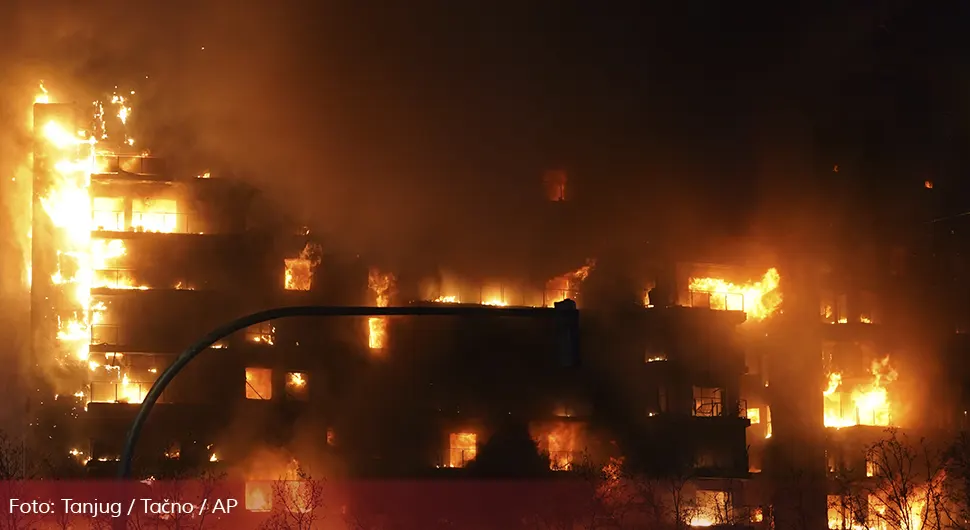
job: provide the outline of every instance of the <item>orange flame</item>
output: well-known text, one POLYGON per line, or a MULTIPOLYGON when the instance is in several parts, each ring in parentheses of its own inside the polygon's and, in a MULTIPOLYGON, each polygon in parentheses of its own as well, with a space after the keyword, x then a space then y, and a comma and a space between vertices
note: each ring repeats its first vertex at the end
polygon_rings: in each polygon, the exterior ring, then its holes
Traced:
POLYGON ((689 291, 693 293, 705 293, 710 295, 710 307, 717 310, 744 311, 750 320, 760 321, 770 316, 780 307, 782 300, 780 289, 780 275, 776 268, 771 268, 765 274, 760 281, 738 285, 728 282, 723 279, 710 277, 698 278, 691 278, 689 284, 689 291))

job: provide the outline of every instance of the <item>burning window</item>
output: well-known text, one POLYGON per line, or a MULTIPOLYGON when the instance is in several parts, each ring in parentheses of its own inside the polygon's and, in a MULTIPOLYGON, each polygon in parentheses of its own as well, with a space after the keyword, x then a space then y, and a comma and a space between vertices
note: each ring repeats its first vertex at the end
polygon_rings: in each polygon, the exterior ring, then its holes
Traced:
POLYGON ((827 495, 828 517, 828 529, 838 530, 852 527, 851 507, 852 507, 851 498, 843 495, 827 495))
POLYGON ((92 229, 96 231, 113 231, 120 232, 125 231, 125 212, 124 199, 121 197, 94 197, 92 201, 92 229))
POLYGON ((866 477, 873 477, 877 475, 878 471, 878 463, 876 460, 876 456, 872 451, 867 452, 865 461, 866 467, 866 477))
POLYGON ((297 258, 284 259, 284 265, 285 269, 284 278, 284 288, 288 290, 310 291, 314 272, 316 268, 322 261, 322 251, 319 245, 308 242, 297 258))
POLYGON ((99 359, 89 358, 88 365, 91 380, 89 401, 99 403, 142 403, 158 375, 158 367, 168 362, 166 357, 147 354, 139 354, 105 353, 103 362, 99 359))
POLYGON ((107 301, 97 298, 91 303, 91 313, 90 344, 95 344, 99 345, 108 344, 117 345, 122 343, 122 330, 118 316, 123 308, 117 306, 117 301, 107 301))
POLYGON ((326 441, 327 445, 332 446, 336 446, 336 436, 335 431, 332 427, 327 429, 326 434, 326 441))
POLYGON ((889 385, 897 378, 897 374, 890 364, 888 356, 880 360, 876 360, 871 363, 869 373, 860 377, 845 378, 841 372, 830 372, 827 378, 826 387, 823 391, 824 409, 824 423, 826 427, 842 428, 856 425, 887 426, 892 425, 892 402, 889 395, 889 385))
POLYGON ((245 394, 247 399, 260 400, 270 400, 272 397, 272 370, 267 368, 245 368, 246 390, 245 394))
POLYGON ((571 422, 558 422, 539 429, 545 433, 545 448, 549 455, 550 461, 550 470, 561 471, 571 470, 574 464, 580 457, 580 452, 582 445, 582 424, 571 422))
POLYGON ((311 286, 312 272, 311 263, 307 260, 296 258, 284 260, 285 269, 284 280, 284 288, 287 290, 294 290, 309 291, 311 286))
POLYGON ((462 433, 451 433, 450 438, 449 467, 464 467, 467 463, 475 458, 477 454, 477 434, 464 432, 462 433))
MULTIPOLYGON (((375 268, 371 268, 368 274, 368 287, 374 298, 375 307, 388 307, 396 278, 393 274, 382 272, 375 268)), ((386 344, 387 332, 387 317, 371 317, 367 319, 368 329, 368 345, 371 350, 380 350, 384 348, 386 344)))
POLYGON ((245 509, 252 512, 269 512, 272 508, 273 491, 272 482, 268 481, 250 481, 245 484, 245 509))
POLYGON ((119 380, 115 382, 101 381, 91 381, 91 391, 90 402, 99 403, 128 403, 137 404, 143 402, 153 382, 136 382, 131 380, 127 373, 122 374, 120 370, 116 370, 119 380))
POLYGON ((567 173, 562 170, 553 170, 544 172, 543 179, 547 200, 557 202, 566 200, 566 194, 565 192, 567 180, 567 173))
POLYGON ((865 291, 859 294, 859 305, 860 309, 858 317, 858 322, 866 324, 870 324, 877 323, 877 312, 878 304, 876 295, 871 292, 865 291))
POLYGON ((264 322, 250 326, 246 329, 245 334, 246 340, 252 342, 269 345, 271 346, 275 344, 275 336, 276 330, 275 325, 271 322, 264 322))
POLYGON ((825 449, 826 467, 828 472, 833 474, 841 468, 837 453, 826 450, 825 449))
POLYGON ((168 233, 185 232, 184 227, 180 227, 178 210, 176 201, 172 199, 160 199, 144 198, 132 200, 132 213, 131 226, 134 231, 168 233))
POLYGON ((831 324, 842 323, 849 323, 847 303, 847 296, 844 294, 837 295, 829 290, 828 292, 823 293, 820 303, 820 315, 823 322, 831 324))
POLYGON ((734 284, 721 278, 707 277, 691 277, 688 289, 690 307, 708 307, 714 310, 744 311, 749 319, 760 321, 771 315, 780 307, 782 300, 780 285, 780 275, 777 269, 773 268, 768 270, 760 280, 741 284, 734 284))
POLYGON ((708 417, 720 416, 722 411, 722 389, 718 388, 710 388, 693 386, 694 406, 693 416, 708 417))
POLYGON ((730 519, 731 511, 731 504, 730 497, 726 491, 702 490, 697 490, 695 494, 696 512, 690 519, 689 525, 702 527, 711 526, 727 523, 730 519))
POLYGON ((756 425, 761 423, 761 414, 760 408, 747 408, 747 417, 752 425, 756 425))
POLYGON ((308 385, 307 374, 302 372, 290 372, 286 374, 285 394, 290 399, 304 401, 308 399, 308 385))
MULTIPOLYGON (((279 502, 281 509, 290 514, 308 513, 317 507, 319 492, 312 481, 276 479, 272 481, 261 480, 257 481, 247 481, 245 488, 245 507, 248 512, 271 512, 275 501, 279 502)), ((293 476, 289 472, 286 477, 293 476)))

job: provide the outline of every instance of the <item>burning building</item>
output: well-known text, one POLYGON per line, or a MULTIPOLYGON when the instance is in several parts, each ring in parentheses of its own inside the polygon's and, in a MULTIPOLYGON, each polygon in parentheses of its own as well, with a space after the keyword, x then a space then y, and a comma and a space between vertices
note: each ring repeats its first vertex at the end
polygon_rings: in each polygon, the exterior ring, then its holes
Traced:
MULTIPOLYGON (((791 453, 805 458, 797 464, 821 475, 822 486, 804 488, 818 517, 825 517, 826 478, 862 453, 857 446, 885 427, 910 425, 921 412, 903 404, 914 396, 907 386, 906 352, 898 335, 888 334, 875 288, 853 290, 830 278, 773 263, 753 268, 704 264, 695 256, 650 256, 680 263, 671 274, 611 298, 625 283, 597 292, 591 283, 611 271, 592 259, 554 263, 555 272, 539 277, 425 271, 414 276, 329 254, 303 230, 291 235, 267 234, 249 226, 246 211, 256 199, 255 191, 215 173, 179 176, 135 145, 123 126, 132 112, 126 99, 95 106, 94 126, 76 106, 42 102, 34 108, 35 135, 31 281, 35 359, 55 399, 45 401, 71 419, 64 450, 93 466, 118 458, 122 437, 151 385, 182 349, 232 317, 273 306, 312 304, 391 306, 464 303, 491 307, 550 307, 565 299, 577 301, 582 313, 582 366, 563 366, 552 323, 500 318, 443 318, 371 317, 350 325, 338 319, 263 322, 212 347, 163 393, 139 451, 155 457, 221 465, 246 459, 254 444, 286 445, 305 427, 323 453, 339 456, 354 473, 384 476, 471 472, 513 417, 548 461, 548 470, 566 473, 592 464, 601 469, 622 458, 632 469, 655 476, 689 478, 700 508, 688 519, 694 527, 739 520, 768 525, 768 514, 785 512, 775 495, 791 453)), ((546 178, 549 201, 565 201, 565 175, 555 171, 546 178)), ((265 510, 265 492, 252 485, 253 510, 265 510)))

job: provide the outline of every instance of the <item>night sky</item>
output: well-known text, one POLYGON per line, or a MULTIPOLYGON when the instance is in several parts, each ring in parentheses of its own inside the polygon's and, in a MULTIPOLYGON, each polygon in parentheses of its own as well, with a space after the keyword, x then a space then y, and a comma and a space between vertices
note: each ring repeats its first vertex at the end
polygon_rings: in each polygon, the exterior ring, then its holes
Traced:
POLYGON ((293 211, 304 211, 339 242, 365 249, 527 249, 540 232, 541 171, 555 167, 567 168, 578 205, 569 227, 598 244, 634 245, 665 234, 782 232, 799 227, 813 231, 855 225, 867 237, 894 221, 893 230, 933 214, 970 210, 966 179, 970 136, 970 54, 962 34, 970 21, 970 4, 957 2, 777 2, 279 2, 165 2, 63 2, 21 2, 5 19, 3 66, 23 84, 41 74, 55 90, 59 79, 77 94, 118 86, 138 87, 134 119, 146 141, 160 155, 178 154, 184 163, 226 168, 251 180, 293 211))

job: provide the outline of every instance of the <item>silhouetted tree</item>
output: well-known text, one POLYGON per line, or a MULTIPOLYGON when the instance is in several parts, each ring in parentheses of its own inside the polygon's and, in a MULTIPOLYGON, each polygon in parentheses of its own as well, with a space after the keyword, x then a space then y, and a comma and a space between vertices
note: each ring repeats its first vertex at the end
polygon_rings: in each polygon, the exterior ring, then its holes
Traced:
POLYGON ((520 478, 544 476, 550 474, 549 457, 540 451, 537 443, 531 436, 527 424, 513 420, 506 423, 491 436, 478 450, 476 458, 467 465, 469 472, 473 476, 486 478, 520 478))

